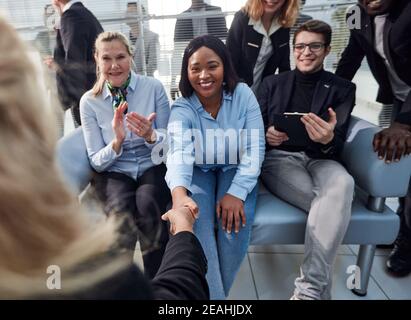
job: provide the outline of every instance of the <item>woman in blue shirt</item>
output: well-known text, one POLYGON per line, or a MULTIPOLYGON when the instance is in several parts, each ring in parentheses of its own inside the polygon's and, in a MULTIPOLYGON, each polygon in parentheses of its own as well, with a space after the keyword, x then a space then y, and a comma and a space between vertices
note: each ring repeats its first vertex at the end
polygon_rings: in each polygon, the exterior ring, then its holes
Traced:
POLYGON ((208 262, 207 278, 212 299, 223 299, 227 297, 239 267, 247 251, 256 203, 257 183, 265 148, 263 122, 258 103, 251 89, 245 83, 239 83, 231 62, 228 51, 222 41, 212 35, 199 36, 191 41, 186 49, 183 57, 181 78, 179 87, 183 97, 177 100, 172 107, 168 129, 169 147, 166 180, 172 193, 173 207, 187 206, 195 213, 199 212, 199 218, 194 226, 194 230, 204 249, 208 262))
POLYGON ((97 37, 95 57, 98 70, 98 77, 93 89, 84 94, 80 102, 81 120, 90 163, 97 173, 93 180, 98 197, 103 201, 105 212, 109 214, 126 213, 134 221, 124 229, 126 248, 134 252, 137 234, 138 235, 143 256, 145 272, 152 279, 158 270, 168 237, 167 227, 160 219, 171 199, 170 194, 164 179, 166 169, 164 165, 157 165, 153 163, 151 155, 153 147, 161 142, 163 136, 160 131, 166 128, 170 111, 168 99, 161 83, 156 79, 137 75, 131 70, 132 54, 127 38, 119 32, 104 32, 97 37), (137 232, 133 231, 137 226, 137 232))

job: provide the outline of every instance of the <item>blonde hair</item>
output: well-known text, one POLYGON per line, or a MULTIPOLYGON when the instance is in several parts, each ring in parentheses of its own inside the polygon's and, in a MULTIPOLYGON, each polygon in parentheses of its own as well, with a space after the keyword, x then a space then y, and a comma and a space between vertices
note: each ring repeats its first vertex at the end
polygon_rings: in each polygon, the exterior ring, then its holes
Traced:
POLYGON ((116 40, 121 42, 125 47, 128 54, 132 57, 133 55, 133 51, 129 41, 125 35, 119 32, 113 32, 107 31, 100 34, 97 38, 95 42, 95 55, 94 55, 96 63, 96 71, 97 79, 92 89, 93 96, 101 95, 102 91, 105 81, 99 69, 98 63, 99 51, 100 45, 104 42, 111 42, 116 40))
MULTIPOLYGON (((299 13, 300 5, 300 0, 286 0, 281 8, 279 13, 277 16, 278 22, 282 27, 289 28, 294 25, 299 13)), ((263 0, 248 0, 242 9, 247 15, 248 15, 255 20, 259 20, 264 14, 263 0)))
MULTIPOLYGON (((107 251, 115 243, 117 235, 116 231, 119 223, 112 219, 103 220, 99 226, 91 225, 87 216, 80 207, 77 198, 66 189, 57 167, 55 155, 56 137, 52 112, 44 88, 39 85, 35 68, 28 54, 28 50, 14 29, 0 16, 0 113, 0 298, 16 298, 48 293, 45 282, 47 266, 54 264, 67 269, 107 251)), ((79 288, 71 286, 73 290, 79 288)))

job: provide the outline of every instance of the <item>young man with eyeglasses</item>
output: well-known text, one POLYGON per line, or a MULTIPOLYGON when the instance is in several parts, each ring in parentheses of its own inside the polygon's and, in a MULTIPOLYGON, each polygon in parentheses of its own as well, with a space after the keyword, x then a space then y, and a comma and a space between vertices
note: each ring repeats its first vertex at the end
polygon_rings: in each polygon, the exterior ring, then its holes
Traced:
POLYGON ((323 69, 324 60, 331 50, 331 27, 323 21, 311 20, 298 27, 293 40, 293 51, 296 69, 265 78, 258 93, 258 98, 262 112, 266 135, 266 156, 263 164, 261 177, 268 190, 283 200, 307 212, 308 218, 306 227, 304 260, 300 269, 301 275, 295 281, 295 290, 292 299, 331 299, 332 267, 350 220, 354 186, 353 179, 337 159, 345 141, 351 112, 355 103, 355 85, 323 69), (294 114, 288 117, 297 117, 293 125, 300 126, 301 137, 296 137, 290 127, 281 123, 284 112, 294 114))

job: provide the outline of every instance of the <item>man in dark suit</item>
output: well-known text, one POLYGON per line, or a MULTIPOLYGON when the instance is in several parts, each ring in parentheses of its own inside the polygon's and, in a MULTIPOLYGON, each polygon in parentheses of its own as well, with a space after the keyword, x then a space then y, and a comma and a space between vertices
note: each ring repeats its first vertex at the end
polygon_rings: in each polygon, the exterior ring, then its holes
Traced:
POLYGON ((181 14, 181 17, 177 19, 174 34, 174 42, 190 41, 194 38, 201 35, 208 34, 224 39, 227 37, 227 30, 225 18, 220 7, 214 6, 207 4, 202 0, 192 0, 192 6, 181 14), (189 17, 190 14, 200 15, 198 14, 205 13, 205 18, 197 17, 189 17), (212 14, 218 13, 214 16, 206 16, 208 14, 212 14), (185 14, 188 17, 184 17, 185 14))
POLYGON ((127 2, 127 9, 126 13, 132 20, 126 23, 130 27, 129 39, 134 50, 133 57, 137 73, 139 74, 153 77, 154 73, 157 69, 160 45, 159 40, 159 35, 156 33, 150 30, 144 25, 144 21, 140 21, 138 20, 147 15, 146 9, 141 4, 140 9, 136 2, 127 2))
POLYGON ((306 0, 301 0, 300 12, 298 17, 293 28, 292 29, 296 28, 295 29, 295 30, 292 30, 292 34, 294 34, 295 31, 299 26, 312 19, 313 19, 313 17, 309 15, 305 14, 302 13, 303 8, 306 2, 306 0))
POLYGON ((213 35, 223 40, 225 40, 227 36, 227 30, 225 16, 224 16, 220 7, 210 5, 201 0, 192 0, 192 4, 190 8, 181 13, 176 22, 174 33, 174 48, 172 60, 172 76, 170 93, 173 100, 177 97, 178 91, 176 79, 181 70, 182 54, 189 41, 198 36, 206 34, 213 35))
POLYGON ((71 108, 72 115, 76 126, 81 124, 79 109, 79 102, 81 97, 87 90, 91 89, 96 80, 95 64, 93 54, 94 43, 99 33, 103 32, 103 28, 97 19, 80 1, 71 0, 52 0, 53 5, 61 15, 60 27, 57 31, 56 46, 54 53, 54 60, 57 64, 56 72, 57 86, 60 101, 64 109, 71 108))
POLYGON ((309 213, 306 228, 304 261, 301 267, 301 276, 295 280, 295 290, 292 299, 330 299, 332 269, 339 245, 341 244, 350 220, 354 186, 353 178, 338 161, 338 156, 346 139, 346 134, 351 112, 355 103, 355 85, 323 69, 324 58, 330 53, 331 27, 323 21, 311 20, 297 28, 293 42, 293 51, 296 69, 276 75, 269 76, 264 79, 257 96, 262 112, 266 135, 266 155, 263 163, 261 177, 268 190, 283 200, 309 213), (284 112, 288 112, 293 120, 284 124, 284 112))
MULTIPOLYGON (((401 157, 411 153, 411 23, 411 2, 407 0, 359 0, 359 4, 353 7, 347 15, 347 20, 354 18, 354 22, 359 22, 359 28, 351 28, 349 42, 337 67, 336 74, 351 80, 359 68, 364 57, 366 57, 372 73, 379 85, 377 101, 386 104, 394 104, 394 111, 390 127, 376 134, 373 141, 374 149, 378 154, 379 158, 389 163, 393 161, 400 161, 401 157)), ((394 248, 387 261, 387 267, 389 271, 398 276, 403 276, 411 273, 411 180, 408 195, 400 200, 400 207, 398 211, 401 217, 401 226, 397 239, 394 244, 394 248)))

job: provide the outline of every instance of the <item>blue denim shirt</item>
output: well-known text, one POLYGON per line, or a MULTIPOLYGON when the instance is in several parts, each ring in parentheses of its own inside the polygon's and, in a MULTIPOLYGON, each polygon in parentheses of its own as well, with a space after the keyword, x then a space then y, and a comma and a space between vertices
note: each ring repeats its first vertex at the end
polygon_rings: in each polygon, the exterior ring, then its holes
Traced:
MULTIPOLYGON (((142 138, 134 134, 125 126, 126 137, 123 143, 119 155, 112 149, 112 142, 114 138, 114 133, 112 127, 112 121, 114 114, 112 103, 112 97, 106 83, 103 88, 102 94, 95 97, 91 91, 86 92, 81 99, 80 104, 80 113, 89 160, 92 167, 98 172, 106 171, 123 173, 136 180, 148 169, 154 166, 151 157, 151 151, 154 146, 159 143, 164 135, 157 134, 157 141, 153 144, 149 144, 142 138)), ((145 117, 156 111, 156 117, 153 123, 154 130, 161 129, 166 129, 170 113, 170 109, 169 102, 161 82, 153 78, 137 75, 132 71, 130 82, 127 91, 128 112, 136 112, 145 117)))
POLYGON ((249 193, 253 190, 257 182, 262 162, 264 158, 265 146, 264 127, 259 105, 251 89, 245 83, 239 83, 232 95, 224 92, 221 106, 216 119, 206 112, 196 94, 188 98, 180 98, 172 105, 168 130, 168 140, 167 169, 166 180, 170 190, 180 186, 185 187, 189 192, 192 179, 193 166, 197 166, 205 172, 217 169, 225 171, 232 168, 238 169, 229 189, 228 193, 244 201, 249 193))

